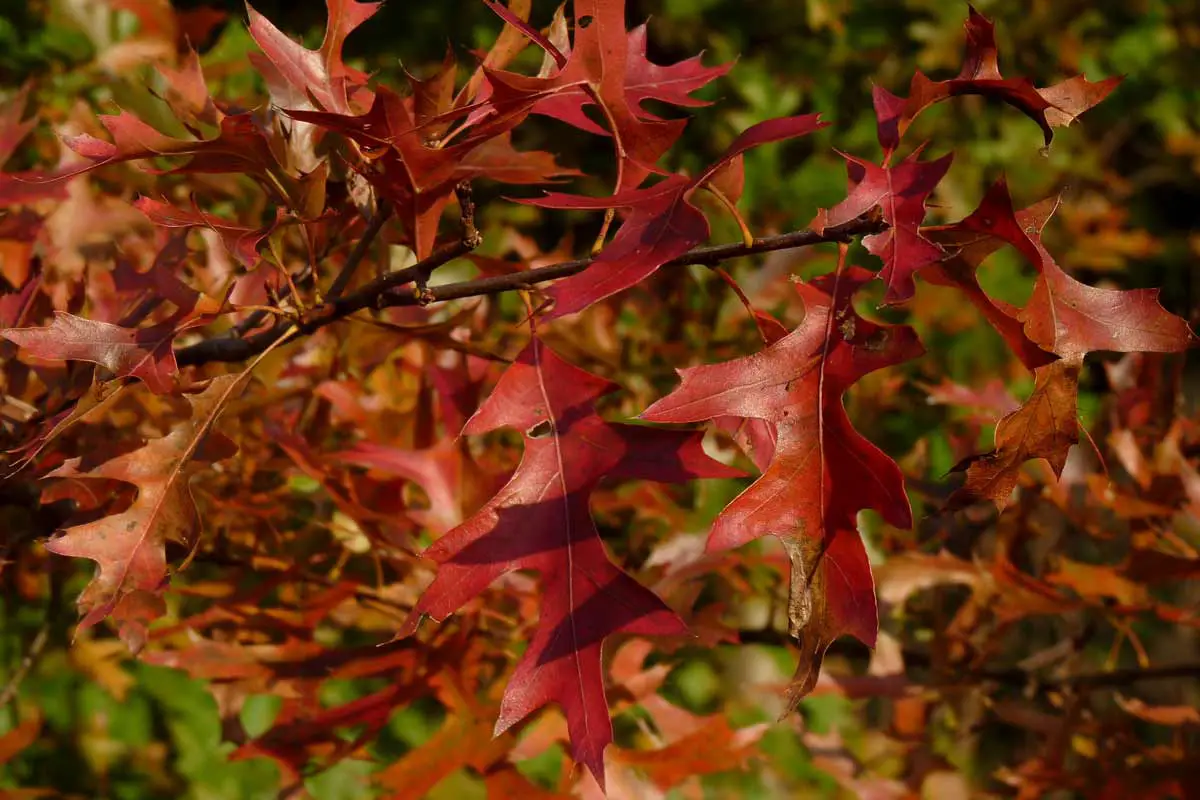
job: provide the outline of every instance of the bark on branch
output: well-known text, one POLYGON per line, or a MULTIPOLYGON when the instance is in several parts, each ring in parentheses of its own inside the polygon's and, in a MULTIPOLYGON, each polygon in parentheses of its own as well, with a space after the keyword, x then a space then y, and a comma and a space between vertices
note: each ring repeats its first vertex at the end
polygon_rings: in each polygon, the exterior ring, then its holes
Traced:
MULTIPOLYGON (((465 254, 479 244, 473 223, 465 226, 464 236, 458 241, 443 245, 417 264, 386 274, 347 295, 328 298, 325 304, 309 311, 298 323, 301 334, 306 335, 361 310, 428 304, 523 289, 583 272, 595 261, 595 257, 573 260, 506 275, 488 277, 431 287, 421 285, 438 267, 465 254), (394 290, 415 283, 417 291, 398 292, 394 290)), ((797 231, 755 239, 752 244, 736 243, 696 248, 668 262, 664 266, 706 265, 713 266, 730 259, 762 253, 811 246, 823 243, 847 241, 855 237, 880 232, 888 227, 883 221, 862 218, 817 233, 811 230, 797 231)), ((175 356, 180 366, 193 366, 214 362, 239 362, 259 354, 277 340, 293 323, 284 321, 266 331, 246 336, 216 337, 179 349, 175 356)))
MULTIPOLYGON (((1068 674, 1044 674, 1014 666, 996 668, 940 665, 927 651, 907 647, 902 650, 906 671, 887 675, 860 675, 839 679, 848 694, 856 697, 881 696, 898 696, 924 688, 946 689, 990 683, 998 684, 1016 689, 1040 691, 1096 691, 1127 687, 1143 681, 1173 680, 1200 677, 1200 661, 1068 674)), ((789 646, 796 642, 784 631, 771 628, 738 631, 741 644, 761 644, 775 646, 789 646)), ((840 652, 858 657, 868 651, 860 644, 844 639, 834 643, 829 652, 840 652)))

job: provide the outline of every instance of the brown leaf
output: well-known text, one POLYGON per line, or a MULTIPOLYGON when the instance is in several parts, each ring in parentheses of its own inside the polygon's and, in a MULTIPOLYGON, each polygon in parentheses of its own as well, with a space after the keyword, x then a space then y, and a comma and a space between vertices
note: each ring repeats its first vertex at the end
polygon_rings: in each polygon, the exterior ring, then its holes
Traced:
POLYGON ((1045 578, 1049 584, 1068 587, 1084 598, 1097 599, 1110 598, 1123 605, 1133 606, 1146 604, 1150 599, 1146 586, 1124 577, 1112 566, 1088 564, 1060 557, 1057 562, 1057 569, 1045 578))
POLYGON ((1174 555, 1151 549, 1133 548, 1121 570, 1122 574, 1131 580, 1143 583, 1153 583, 1188 580, 1200 577, 1200 558, 1174 555))
POLYGON ((1110 434, 1109 443, 1122 466, 1143 490, 1149 489, 1153 476, 1133 432, 1128 429, 1119 429, 1110 434))
POLYGON ((1 336, 13 342, 32 355, 40 358, 56 360, 83 360, 101 365, 117 377, 135 377, 143 381, 155 393, 165 393, 174 390, 178 369, 171 344, 179 331, 173 321, 139 329, 127 328, 105 322, 86 319, 62 312, 57 312, 51 326, 39 328, 15 328, 0 332, 1 336))
POLYGON ((874 646, 878 625, 878 617, 871 566, 858 530, 839 530, 828 539, 822 554, 819 541, 809 538, 781 538, 792 565, 788 608, 789 634, 797 639, 799 657, 796 670, 787 691, 788 709, 792 710, 816 686, 825 652, 835 639, 847 633, 870 645, 874 646))
POLYGON ((980 501, 992 501, 1001 508, 1005 506, 1017 482, 1021 467, 1027 460, 1046 459, 1056 474, 1062 474, 1070 448, 1078 441, 1077 399, 1080 361, 1058 360, 1035 370, 1035 390, 1027 401, 1016 411, 1003 418, 997 426, 995 436, 995 448, 992 452, 970 458, 956 466, 955 471, 966 469, 966 482, 947 502, 952 509, 980 501))
POLYGON ((881 565, 875 568, 876 591, 880 602, 895 606, 901 605, 914 594, 929 588, 947 584, 978 585, 984 573, 974 564, 947 553, 932 555, 914 552, 892 555, 881 565))
POLYGON ((683 783, 691 777, 734 770, 742 768, 755 751, 756 744, 769 727, 763 723, 735 730, 724 716, 714 714, 705 725, 682 738, 658 749, 648 750, 619 749, 613 753, 612 760, 620 765, 639 768, 660 789, 665 791, 683 783))
POLYGON ((1170 706, 1152 706, 1137 698, 1126 698, 1120 695, 1116 695, 1116 703, 1126 712, 1142 720, 1156 724, 1173 727, 1178 727, 1186 725, 1200 725, 1200 710, 1193 706, 1188 705, 1170 706))
POLYGON ((108 478, 137 485, 138 497, 127 510, 67 529, 46 544, 47 549, 60 555, 95 560, 99 571, 80 596, 79 607, 85 613, 79 627, 86 629, 110 614, 119 627, 121 637, 135 653, 146 643, 146 625, 165 610, 161 595, 167 581, 165 545, 168 539, 190 545, 199 519, 188 485, 193 470, 192 457, 204 440, 238 380, 236 375, 216 377, 202 394, 186 397, 193 408, 191 418, 175 426, 167 436, 151 441, 139 449, 106 462, 85 473, 76 472, 81 459, 74 458, 46 477, 108 478))

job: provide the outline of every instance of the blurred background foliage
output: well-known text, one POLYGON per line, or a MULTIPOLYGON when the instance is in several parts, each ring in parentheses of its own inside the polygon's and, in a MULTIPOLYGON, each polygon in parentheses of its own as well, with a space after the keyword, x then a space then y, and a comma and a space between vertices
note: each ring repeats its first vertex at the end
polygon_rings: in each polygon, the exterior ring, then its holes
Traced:
MULTIPOLYGON (((1082 72, 1090 78, 1125 74, 1119 91, 1042 150, 1041 132, 1025 117, 969 96, 923 114, 906 141, 933 140, 933 155, 955 151, 954 167, 937 192, 932 222, 956 219, 972 211, 988 184, 1004 173, 1019 207, 1060 191, 1065 199, 1047 241, 1066 269, 1091 285, 1161 286, 1164 306, 1196 322, 1200 301, 1200 85, 1195 72, 1200 43, 1200 4, 1183 0, 1101 0, 1018 3, 978 0, 977 8, 996 22, 1003 70, 1046 84, 1082 72)), ((650 57, 665 64, 705 50, 707 64, 737 59, 736 68, 701 96, 719 103, 700 110, 666 166, 696 172, 747 126, 770 117, 820 110, 834 126, 793 146, 760 148, 748 154, 742 209, 761 234, 803 227, 817 211, 845 196, 845 164, 832 147, 875 160, 879 154, 870 102, 872 82, 904 95, 914 67, 940 79, 957 72, 966 4, 933 0, 629 0, 628 21, 650 20, 650 57)), ((21 702, 36 704, 45 722, 37 741, 15 759, 0 747, 0 787, 55 785, 64 793, 109 798, 274 798, 278 768, 264 758, 230 763, 214 701, 204 685, 175 670, 129 661, 116 640, 85 637, 68 649, 70 603, 90 567, 84 567, 48 605, 31 589, 5 580, 0 619, 0 686, 16 671, 48 618, 47 645, 21 687, 21 702)), ((135 15, 111 10, 100 0, 0 0, 0 86, 7 91, 31 82, 35 107, 68 109, 84 98, 101 111, 120 106, 154 121, 147 70, 117 70, 109 58, 115 45, 139 33, 135 15)), ((347 58, 392 86, 404 86, 402 68, 419 75, 440 62, 448 45, 464 65, 492 41, 502 25, 480 2, 393 0, 347 43, 347 58)), ((1030 382, 1011 361, 1000 339, 941 291, 924 286, 913 309, 887 313, 918 325, 934 362, 928 372, 974 387, 1000 372, 1027 392, 1030 382)), ((765 669, 736 648, 683 651, 665 690, 672 700, 696 712, 728 708, 739 725, 770 718, 736 690, 738 671, 765 669)), ((257 104, 266 93, 245 59, 252 48, 240 2, 204 3, 229 13, 199 45, 215 96, 257 104)), ((941 434, 948 411, 912 405, 864 423, 868 436, 895 455, 923 447, 923 470, 936 479, 951 467, 954 451, 941 434)), ((838 787, 790 730, 775 727, 763 738, 762 749, 792 790, 834 794, 838 787)), ((552 134, 529 132, 523 146, 554 149, 562 162, 599 176, 577 184, 579 191, 603 193, 611 155, 592 138, 552 134)), ((393 715, 375 750, 386 764, 431 737, 440 723, 440 706, 416 704, 393 715)), ((582 243, 595 231, 595 217, 532 214, 527 208, 490 209, 491 223, 519 223, 547 249, 568 233, 582 243)), ((323 0, 259 0, 254 7, 311 45, 319 42, 325 13, 323 0)), ((867 729, 846 698, 822 695, 804 702, 805 721, 811 730, 865 740, 867 729)), ((830 268, 833 253, 814 249, 737 266, 733 273, 751 289, 788 270, 808 274, 830 268)), ((1033 285, 1029 266, 1002 251, 982 271, 987 291, 1010 302, 1024 303, 1033 285)), ((360 798, 369 763, 347 761, 305 782, 318 798, 360 798)), ((704 784, 712 796, 778 796, 767 777, 717 776, 704 784)), ((1096 359, 1082 385, 1081 414, 1094 418, 1105 383, 1096 359)), ((251 735, 269 727, 274 712, 269 696, 246 704, 241 725, 251 735)), ((739 487, 731 483, 704 488, 708 520, 739 487)), ((431 797, 466 797, 480 787, 455 777, 440 784, 431 797)), ((558 765, 542 755, 521 767, 530 776, 557 776, 558 765)), ((331 702, 345 702, 369 690, 351 683, 328 686, 331 702)), ((18 718, 13 704, 0 710, 0 734, 10 732, 18 718)), ((734 240, 737 228, 717 215, 714 239, 734 240)), ((24 498, 4 497, 5 521, 14 525, 24 498)), ((554 4, 537 1, 534 23, 548 24, 554 4)), ((1190 404, 1200 404, 1200 381, 1190 376, 1190 404)), ((764 649, 790 673, 785 649, 764 649)), ((670 362, 662 361, 660 390, 671 384, 670 362)), ((981 775, 989 764, 955 765, 981 775)), ((983 429, 979 444, 990 446, 990 428, 983 429)), ((637 326, 626 319, 618 336, 637 326)), ((750 336, 733 349, 753 347, 750 336)), ((990 756, 1002 761, 999 741, 990 756)), ((770 610, 745 608, 747 617, 770 610)))

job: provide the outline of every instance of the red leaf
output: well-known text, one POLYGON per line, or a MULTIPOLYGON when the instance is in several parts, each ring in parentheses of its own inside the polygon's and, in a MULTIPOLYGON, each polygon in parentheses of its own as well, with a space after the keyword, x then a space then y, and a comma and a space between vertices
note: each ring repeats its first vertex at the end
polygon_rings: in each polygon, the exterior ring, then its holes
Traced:
POLYGON ((428 508, 408 510, 407 514, 413 521, 439 535, 462 523, 465 512, 477 508, 484 498, 478 495, 496 488, 497 482, 482 479, 461 442, 446 439, 426 450, 407 450, 366 441, 360 442, 348 449, 329 455, 330 459, 400 476, 420 486, 428 498, 428 508))
POLYGON ((499 734, 549 702, 560 704, 568 720, 574 757, 603 782, 603 750, 612 738, 601 667, 601 644, 610 634, 679 635, 685 626, 656 596, 610 562, 589 513, 589 495, 603 477, 623 477, 664 480, 738 474, 700 454, 697 435, 688 432, 658 431, 606 422, 594 413, 592 403, 615 388, 610 382, 565 363, 536 338, 523 351, 464 429, 465 434, 479 434, 505 426, 523 430, 527 444, 522 462, 509 482, 482 510, 424 552, 439 563, 438 574, 399 633, 409 636, 425 614, 443 620, 503 574, 522 568, 541 572, 544 587, 537 633, 519 663, 505 693, 495 731, 499 734))
POLYGON ((740 134, 720 158, 693 180, 674 174, 652 187, 622 191, 611 197, 595 198, 557 193, 524 202, 541 207, 583 209, 626 208, 628 214, 615 237, 584 272, 557 282, 547 293, 557 302, 547 317, 554 318, 577 312, 596 302, 641 282, 668 261, 685 253, 708 237, 709 227, 706 217, 691 202, 692 195, 725 166, 747 150, 761 145, 806 135, 827 126, 815 114, 769 120, 753 126, 740 134))
POLYGON ((1008 414, 1016 410, 1020 404, 1012 396, 1003 380, 994 377, 981 388, 968 387, 954 382, 944 377, 939 385, 927 387, 927 401, 930 403, 979 409, 988 413, 979 415, 980 420, 993 420, 997 417, 1008 414))
POLYGON ((210 229, 217 233, 228 252, 236 258, 248 269, 252 269, 259 264, 258 244, 276 227, 274 223, 258 229, 238 225, 205 212, 198 207, 193 197, 191 211, 146 197, 139 197, 133 205, 157 225, 167 228, 186 229, 201 227, 210 229))
POLYGON ((1013 243, 1027 258, 1036 256, 1036 251, 1024 233, 1024 228, 1033 225, 1040 228, 1053 208, 1039 204, 1021 212, 1021 221, 1014 213, 1003 177, 989 188, 977 209, 968 217, 953 225, 926 228, 922 233, 929 239, 939 244, 950 254, 940 262, 928 265, 920 274, 931 283, 956 287, 974 305, 1005 340, 1014 353, 1028 369, 1034 370, 1054 360, 1054 355, 1044 350, 1027 335, 1018 317, 1019 310, 989 297, 979 284, 976 272, 985 259, 1007 242, 1013 243))
POLYGON ((216 106, 208 90, 197 52, 189 47, 181 58, 179 68, 164 64, 159 64, 155 67, 163 77, 167 85, 166 100, 177 117, 185 124, 189 122, 198 122, 218 127, 224 115, 216 106))
POLYGON ((168 136, 123 110, 119 115, 101 115, 100 121, 113 137, 112 144, 86 134, 63 138, 66 146, 94 163, 49 177, 46 182, 56 183, 100 167, 122 162, 165 156, 190 156, 190 160, 181 166, 167 170, 148 169, 153 173, 243 173, 261 176, 271 173, 281 174, 282 170, 262 130, 249 113, 228 115, 221 118, 217 136, 211 139, 186 140, 168 136))
POLYGON ((20 143, 24 139, 37 123, 36 116, 22 122, 28 98, 29 86, 25 84, 9 102, 0 109, 0 167, 9 159, 20 143))
POLYGON ((364 177, 395 205, 407 225, 418 257, 425 257, 433 249, 438 220, 453 194, 453 187, 461 180, 481 177, 514 184, 540 183, 577 172, 559 167, 548 153, 513 151, 508 132, 525 118, 528 108, 522 113, 496 117, 475 125, 442 147, 425 139, 431 124, 417 125, 412 98, 404 98, 380 86, 367 113, 357 116, 312 111, 289 111, 290 116, 348 136, 372 154, 373 166, 364 177))
POLYGON ((1039 240, 1034 240, 1041 259, 1041 272, 1032 297, 1019 316, 1025 327, 1026 334, 1045 349, 1051 350, 1063 358, 1081 358, 1088 352, 1103 350, 1122 352, 1179 352, 1195 346, 1197 340, 1186 321, 1166 311, 1158 301, 1159 289, 1117 290, 1096 288, 1080 283, 1063 271, 1054 261, 1039 240))
POLYGON ((934 82, 919 71, 914 74, 907 99, 898 98, 880 87, 874 87, 873 95, 878 125, 878 138, 885 151, 885 162, 899 145, 899 141, 916 116, 931 105, 954 96, 972 94, 998 99, 1018 109, 1040 125, 1048 146, 1053 138, 1053 127, 1067 126, 1081 114, 1103 100, 1123 79, 1116 77, 1090 83, 1080 75, 1045 89, 1037 89, 1028 78, 1005 78, 1000 74, 993 23, 971 7, 965 26, 967 42, 962 69, 956 78, 934 82))
POLYGON ((174 320, 139 329, 126 328, 104 322, 85 319, 63 312, 56 312, 51 326, 40 328, 17 328, 0 331, 0 335, 8 339, 38 358, 62 360, 82 360, 102 365, 117 377, 136 377, 157 394, 173 392, 178 369, 171 344, 181 329, 174 320))
POLYGON ((792 562, 792 593, 789 612, 793 634, 803 638, 793 698, 807 692, 815 682, 824 649, 841 633, 848 632, 872 645, 877 624, 869 568, 855 528, 858 510, 873 507, 893 526, 910 526, 911 512, 898 466, 853 429, 840 396, 863 375, 918 356, 924 351, 911 327, 876 325, 857 316, 850 302, 855 290, 874 276, 859 267, 796 286, 807 308, 801 327, 759 353, 729 362, 680 370, 682 385, 646 410, 643 419, 679 423, 733 416, 762 420, 774 426, 778 438, 766 472, 719 515, 709 535, 709 550, 728 549, 772 533, 784 542, 792 562))
POLYGON ((682 107, 704 107, 711 103, 691 97, 691 93, 697 91, 730 71, 733 66, 733 62, 705 68, 702 63, 703 53, 672 65, 656 65, 647 59, 647 25, 643 24, 627 32, 628 58, 625 85, 626 97, 635 114, 644 119, 659 119, 640 105, 645 101, 652 99, 682 107))
POLYGON ((875 646, 878 629, 878 611, 871 568, 862 538, 855 527, 836 530, 827 540, 822 554, 819 544, 812 540, 783 540, 792 563, 789 610, 789 633, 798 640, 799 662, 787 693, 790 708, 795 708, 799 701, 814 689, 819 678, 824 653, 832 641, 841 635, 849 634, 871 647, 875 646), (797 605, 794 600, 808 597, 797 605))
MULTIPOLYGON (((65 197, 65 188, 58 184, 46 185, 46 180, 56 176, 39 171, 19 173, 0 173, 0 208, 45 199, 57 199, 65 197)), ((21 142, 36 125, 37 117, 22 121, 27 102, 29 86, 25 85, 0 111, 0 165, 4 164, 12 155, 21 142)))
MULTIPOLYGON (((184 264, 191 254, 186 245, 186 235, 174 234, 166 238, 149 269, 144 273, 139 271, 131 260, 120 256, 111 274, 114 287, 118 293, 130 293, 141 297, 166 300, 175 305, 179 312, 175 319, 181 319, 192 313, 204 297, 181 280, 179 274, 186 271, 184 264)), ((137 324, 144 316, 139 305, 117 321, 119 325, 137 324)))
MULTIPOLYGON (((1090 287, 1075 280, 1060 269, 1042 243, 1040 232, 1053 210, 1043 203, 1015 215, 1006 185, 1003 179, 991 187, 977 210, 959 224, 929 235, 942 238, 949 232, 950 240, 962 233, 960 254, 973 268, 1003 242, 1011 244, 1040 271, 1032 298, 1024 309, 1012 310, 988 300, 1004 316, 1016 319, 1023 327, 1024 336, 1019 338, 1011 326, 993 313, 989 317, 1029 367, 1035 367, 1046 360, 1021 342, 1025 338, 1042 350, 1069 360, 1079 360, 1089 352, 1104 350, 1123 352, 1179 352, 1195 345, 1196 339, 1186 321, 1161 308, 1156 289, 1122 291, 1090 287)), ((977 287, 973 277, 956 279, 957 284, 977 287)))
POLYGON ((915 153, 897 167, 879 166, 845 154, 851 179, 851 190, 846 199, 830 209, 820 211, 810 226, 817 232, 846 223, 878 206, 890 227, 886 231, 866 237, 863 242, 868 250, 885 262, 880 276, 886 283, 885 303, 892 304, 909 300, 914 292, 913 273, 944 258, 944 251, 921 233, 920 226, 925 216, 928 197, 950 167, 952 153, 931 162, 917 162, 915 153))
POLYGON ((546 184, 554 179, 582 175, 580 171, 558 165, 553 155, 544 151, 517 151, 511 143, 511 132, 505 131, 479 144, 464 155, 453 178, 457 180, 479 177, 510 185, 546 184))
POLYGON ((334 730, 351 728, 357 733, 352 740, 338 742, 346 751, 352 753, 375 738, 397 707, 412 701, 425 688, 423 682, 402 683, 396 682, 364 697, 297 719, 276 724, 265 733, 237 748, 230 756, 233 761, 256 757, 269 757, 278 764, 291 781, 297 780, 312 757, 310 751, 328 743, 334 730))
POLYGON ((520 16, 511 10, 499 0, 484 0, 485 4, 495 13, 544 50, 553 60, 560 70, 566 65, 568 60, 563 51, 520 16))
POLYGON ((59 200, 67 197, 65 179, 78 174, 76 169, 48 171, 37 170, 14 173, 0 173, 0 208, 52 199, 59 200))
POLYGON ((28 311, 37 291, 41 284, 41 274, 34 274, 29 277, 19 289, 10 293, 0 293, 0 328, 8 328, 19 323, 28 311))
POLYGON ((342 47, 349 34, 377 12, 382 2, 359 3, 354 0, 327 0, 328 19, 325 34, 319 51, 308 50, 281 32, 247 3, 251 35, 278 72, 296 92, 299 97, 312 97, 321 109, 342 114, 351 114, 348 84, 365 82, 365 77, 347 67, 342 60, 342 47))
MULTIPOLYGON (((511 23, 519 27, 554 58, 559 68, 546 78, 532 78, 508 72, 489 71, 483 96, 494 113, 506 114, 522 107, 558 119, 582 130, 600 135, 617 135, 620 171, 617 192, 640 186, 658 160, 678 138, 686 124, 685 120, 662 120, 641 107, 642 102, 651 98, 681 106, 696 106, 705 104, 689 95, 726 72, 732 64, 706 68, 701 65, 699 56, 671 66, 654 65, 645 58, 646 38, 645 25, 628 32, 625 26, 624 0, 575 0, 573 7, 576 21, 588 19, 587 25, 577 24, 572 48, 566 54, 510 14, 501 14, 511 23), (585 114, 586 106, 599 104, 611 130, 600 127, 585 114)), ((497 3, 488 3, 499 12, 497 3)))

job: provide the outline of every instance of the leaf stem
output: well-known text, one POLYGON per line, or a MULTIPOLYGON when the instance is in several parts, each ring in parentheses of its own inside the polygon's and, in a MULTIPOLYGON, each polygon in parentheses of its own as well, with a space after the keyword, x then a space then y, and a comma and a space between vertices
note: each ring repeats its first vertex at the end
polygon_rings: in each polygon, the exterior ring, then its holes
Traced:
POLYGON ((745 246, 752 246, 754 238, 745 219, 737 208, 735 203, 710 181, 704 184, 703 188, 714 196, 729 213, 738 225, 745 246))
MULTIPOLYGON (((605 103, 598 89, 589 83, 583 85, 595 103, 601 110, 608 125, 613 141, 617 164, 614 194, 619 193, 623 187, 625 162, 627 155, 615 118, 605 103)), ((608 233, 615 216, 615 209, 611 208, 606 210, 601 228, 591 248, 591 255, 596 256, 603 247, 608 233)))

